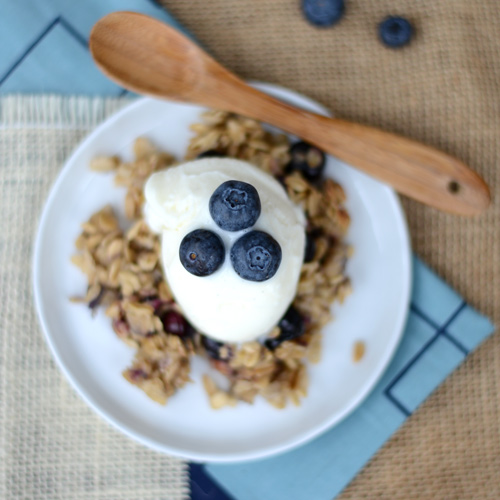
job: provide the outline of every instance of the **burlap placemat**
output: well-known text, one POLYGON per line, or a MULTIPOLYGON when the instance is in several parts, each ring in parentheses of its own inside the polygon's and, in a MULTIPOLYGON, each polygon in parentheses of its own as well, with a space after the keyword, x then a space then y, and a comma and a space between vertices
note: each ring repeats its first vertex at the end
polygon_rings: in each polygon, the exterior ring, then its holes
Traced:
POLYGON ((41 209, 49 189, 66 158, 87 133, 125 102, 116 100, 66 99, 61 98, 0 98, 0 401, 0 499, 53 500, 93 499, 126 500, 179 500, 188 498, 187 465, 180 460, 151 451, 113 430, 88 408, 58 371, 45 343, 32 305, 31 266, 33 238, 41 209))
MULTIPOLYGON (((335 28, 319 30, 306 23, 299 10, 299 0, 193 0, 187 1, 161 0, 171 13, 203 43, 218 60, 244 78, 274 82, 300 91, 324 103, 339 116, 404 134, 440 148, 461 158, 482 174, 489 184, 495 201, 486 215, 468 220, 442 214, 409 201, 404 202, 411 229, 413 245, 418 254, 461 293, 470 303, 500 324, 500 205, 497 201, 500 191, 500 8, 498 0, 346 0, 346 16, 335 28), (400 51, 386 49, 377 41, 376 26, 388 14, 404 15, 415 24, 416 36, 411 45, 400 51)), ((500 336, 496 333, 426 402, 345 491, 340 498, 435 499, 500 498, 500 336)))

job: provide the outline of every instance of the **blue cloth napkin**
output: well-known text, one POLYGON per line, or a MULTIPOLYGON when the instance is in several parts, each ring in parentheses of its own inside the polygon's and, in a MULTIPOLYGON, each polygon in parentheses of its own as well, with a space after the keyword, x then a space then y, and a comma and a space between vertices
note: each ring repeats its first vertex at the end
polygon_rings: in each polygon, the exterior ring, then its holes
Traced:
POLYGON ((93 62, 88 49, 88 39, 91 28, 96 21, 110 12, 121 10, 137 11, 155 17, 180 29, 183 29, 168 13, 153 0, 86 0, 82 1, 68 0, 0 0, 0 93, 55 93, 67 95, 90 95, 119 96, 126 92, 103 75, 93 62))
MULTIPOLYGON (((338 425, 311 442, 293 451, 270 459, 235 465, 191 464, 191 499, 196 500, 223 500, 233 498, 239 500, 330 500, 341 491, 394 432, 431 393, 494 329, 492 323, 465 303, 463 299, 415 257, 413 262, 414 284, 410 314, 402 342, 389 368, 373 392, 358 409, 338 425)), ((152 15, 183 30, 181 26, 152 0, 87 0, 80 2, 69 0, 0 0, 0 93, 49 93, 118 96, 127 92, 103 76, 93 63, 88 51, 87 42, 91 27, 99 18, 114 10, 132 10, 152 15)))

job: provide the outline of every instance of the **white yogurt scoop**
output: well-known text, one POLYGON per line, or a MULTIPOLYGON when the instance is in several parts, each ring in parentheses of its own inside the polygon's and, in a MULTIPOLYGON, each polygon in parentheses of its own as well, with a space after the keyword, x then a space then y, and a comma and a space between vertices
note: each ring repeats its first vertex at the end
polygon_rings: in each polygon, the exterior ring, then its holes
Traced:
POLYGON ((146 204, 144 210, 146 221, 153 231, 161 234, 162 263, 166 279, 176 300, 188 320, 201 332, 219 341, 232 343, 248 341, 270 332, 286 311, 295 296, 304 255, 305 241, 305 217, 301 209, 290 200, 284 189, 277 180, 260 169, 243 161, 225 158, 206 158, 190 162, 155 173, 148 180, 145 187, 146 204), (227 180, 243 181, 255 187, 260 197, 261 213, 253 227, 233 232, 222 230, 214 221, 209 212, 209 200, 216 189, 227 180), (233 244, 243 235, 252 230, 265 231, 281 245, 282 259, 276 274, 265 282, 246 281, 235 273, 229 255, 233 244), (189 273, 183 266, 179 257, 179 246, 185 235, 196 229, 207 229, 217 234, 223 241, 226 254, 224 262, 220 268, 211 275, 200 277, 189 273))

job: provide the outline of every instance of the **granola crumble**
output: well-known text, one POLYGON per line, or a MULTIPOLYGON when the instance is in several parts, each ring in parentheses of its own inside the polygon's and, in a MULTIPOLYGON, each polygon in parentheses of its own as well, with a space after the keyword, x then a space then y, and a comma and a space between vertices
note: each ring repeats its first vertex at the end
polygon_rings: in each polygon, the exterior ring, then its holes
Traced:
MULTIPOLYGON (((311 261, 303 264, 294 305, 304 318, 305 333, 298 338, 281 342, 273 351, 256 340, 238 345, 220 345, 216 352, 208 352, 201 333, 194 330, 184 319, 163 276, 160 260, 161 251, 158 237, 150 231, 142 216, 144 183, 151 173, 175 165, 177 160, 171 155, 160 151, 146 138, 138 138, 134 145, 134 162, 124 162, 116 156, 95 158, 91 163, 91 169, 101 172, 114 172, 116 185, 127 188, 124 210, 132 225, 126 232, 121 229, 112 208, 108 205, 82 224, 82 231, 75 243, 78 252, 71 260, 87 276, 88 288, 84 297, 75 299, 87 303, 91 309, 104 306, 117 336, 137 351, 132 364, 122 375, 132 384, 143 390, 151 399, 162 404, 189 381, 190 357, 195 354, 207 357, 213 367, 228 379, 228 388, 221 390, 207 374, 202 379, 212 409, 236 405, 238 401, 252 403, 258 395, 277 408, 284 408, 289 401, 297 405, 308 392, 307 363, 318 363, 321 356, 321 330, 331 319, 331 304, 335 301, 342 302, 351 290, 350 280, 345 273, 346 262, 352 250, 343 240, 351 220, 344 206, 345 195, 341 186, 331 179, 325 179, 321 185, 313 185, 296 172, 288 173, 285 168, 289 161, 289 140, 286 135, 269 133, 257 121, 221 111, 210 111, 202 114, 202 121, 191 126, 194 133, 186 153, 185 160, 195 159, 203 151, 214 150, 226 156, 242 159, 254 164, 282 181, 291 199, 302 207, 308 219, 307 232, 314 241, 314 254, 311 261)), ((358 362, 364 355, 364 344, 354 346, 353 359, 358 362)), ((277 325, 268 337, 276 340, 281 332, 277 325)))

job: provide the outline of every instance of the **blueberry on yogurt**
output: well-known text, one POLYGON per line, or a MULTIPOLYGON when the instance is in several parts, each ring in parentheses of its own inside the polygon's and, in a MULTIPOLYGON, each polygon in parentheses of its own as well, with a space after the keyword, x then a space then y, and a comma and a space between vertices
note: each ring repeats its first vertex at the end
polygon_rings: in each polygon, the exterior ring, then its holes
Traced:
POLYGON ((231 249, 230 256, 233 267, 236 273, 242 278, 246 280, 258 282, 266 281, 275 275, 281 263, 282 253, 280 245, 273 237, 266 233, 261 231, 250 231, 237 240, 231 249))
POLYGON ((261 212, 261 204, 258 192, 252 185, 245 182, 234 180, 230 180, 220 185, 213 193, 209 201, 209 209, 211 216, 215 222, 221 229, 229 231, 237 231, 249 228, 253 226, 259 217, 261 212))
POLYGON ((225 252, 224 245, 220 237, 211 231, 203 229, 197 229, 187 234, 183 239, 180 245, 179 252, 179 257, 182 264, 187 271, 196 276, 201 277, 210 275, 217 271, 223 263, 225 259, 225 252))

